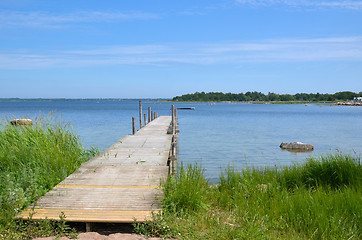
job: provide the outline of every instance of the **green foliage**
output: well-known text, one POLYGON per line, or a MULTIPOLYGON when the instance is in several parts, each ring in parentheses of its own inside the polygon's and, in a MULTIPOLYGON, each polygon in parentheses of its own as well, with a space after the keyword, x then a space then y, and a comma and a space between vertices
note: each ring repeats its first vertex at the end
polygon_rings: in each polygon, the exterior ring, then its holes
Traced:
POLYGON ((147 223, 133 223, 134 229, 135 232, 144 235, 148 237, 152 236, 157 237, 161 237, 161 236, 165 238, 171 237, 177 235, 170 226, 169 219, 165 217, 163 213, 152 213, 152 221, 147 221, 147 223))
POLYGON ((318 93, 314 94, 300 93, 294 95, 286 94, 282 94, 270 93, 270 92, 266 95, 260 92, 253 91, 255 92, 249 92, 236 94, 234 93, 211 92, 207 93, 203 92, 197 92, 193 94, 187 94, 180 96, 173 97, 173 101, 193 101, 198 102, 217 101, 215 102, 224 101, 243 101, 241 102, 250 101, 259 101, 266 102, 264 101, 289 102, 297 101, 308 102, 314 102, 337 101, 346 101, 351 100, 355 97, 361 96, 362 98, 362 93, 356 93, 347 91, 343 92, 338 92, 334 94, 322 94, 318 93))
POLYGON ((73 133, 69 123, 62 122, 52 113, 45 117, 36 118, 34 126, 13 126, 9 124, 10 117, 4 117, 1 123, 0 136, 0 229, 0 233, 7 229, 13 228, 16 223, 13 219, 20 211, 52 188, 66 177, 76 170, 83 163, 99 152, 97 149, 86 150, 81 144, 78 137, 73 133))
POLYGON ((342 100, 351 100, 355 97, 361 96, 358 94, 353 92, 347 91, 343 91, 345 92, 338 92, 333 95, 335 99, 342 100))
POLYGON ((361 186, 361 166, 359 158, 337 153, 316 159, 310 158, 304 164, 281 168, 247 169, 240 171, 229 167, 222 173, 218 184, 206 186, 202 176, 202 172, 199 166, 188 166, 185 170, 181 164, 179 174, 185 177, 175 176, 163 185, 165 196, 163 212, 154 216, 154 220, 137 226, 136 231, 147 235, 181 239, 361 239, 362 235, 360 227, 362 211, 361 186), (198 204, 189 204, 196 201, 198 204))
POLYGON ((295 165, 289 168, 285 167, 283 172, 279 174, 280 183, 288 189, 304 187, 311 188, 320 187, 336 189, 349 187, 357 189, 361 187, 362 171, 362 167, 359 158, 354 158, 349 155, 338 154, 334 155, 322 156, 319 159, 309 158, 303 166, 295 165))
POLYGON ((68 226, 66 222, 64 213, 63 212, 60 216, 60 221, 51 221, 47 219, 40 221, 36 221, 32 220, 31 215, 29 220, 18 219, 20 220, 13 222, 9 225, 8 229, 4 229, 0 228, 0 239, 22 239, 20 240, 28 239, 32 239, 38 237, 45 237, 57 235, 57 237, 65 236, 71 239, 76 239, 78 235, 76 231, 68 226))
POLYGON ((189 164, 186 168, 186 170, 182 163, 178 168, 177 174, 168 178, 164 186, 164 190, 165 196, 163 200, 163 208, 171 212, 180 212, 195 211, 204 208, 206 208, 205 199, 207 196, 208 183, 203 174, 203 171, 201 167, 197 165, 193 166, 189 164))

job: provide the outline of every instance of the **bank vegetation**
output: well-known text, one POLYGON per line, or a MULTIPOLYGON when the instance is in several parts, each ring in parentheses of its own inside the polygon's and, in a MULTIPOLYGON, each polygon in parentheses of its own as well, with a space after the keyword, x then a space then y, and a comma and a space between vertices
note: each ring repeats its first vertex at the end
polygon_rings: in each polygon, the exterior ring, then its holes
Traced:
POLYGON ((98 153, 97 149, 92 148, 88 150, 83 147, 78 136, 74 134, 70 125, 58 118, 55 114, 51 113, 48 117, 41 116, 35 120, 35 124, 28 126, 13 126, 8 123, 14 118, 4 117, 1 122, 0 133, 0 239, 31 239, 38 236, 61 235, 69 232, 64 220, 59 222, 43 221, 38 222, 18 220, 15 219, 16 215, 24 208, 28 206, 77 169, 84 162, 88 160, 93 156, 98 153))
POLYGON ((147 235, 167 238, 190 239, 361 239, 362 193, 362 171, 360 158, 339 154, 307 159, 304 164, 296 164, 292 166, 259 169, 251 168, 240 171, 231 167, 225 170, 221 175, 218 184, 209 184, 200 166, 196 165, 179 166, 177 174, 166 181, 162 186, 165 194, 162 213, 154 215, 154 221, 136 225, 137 232, 147 235))

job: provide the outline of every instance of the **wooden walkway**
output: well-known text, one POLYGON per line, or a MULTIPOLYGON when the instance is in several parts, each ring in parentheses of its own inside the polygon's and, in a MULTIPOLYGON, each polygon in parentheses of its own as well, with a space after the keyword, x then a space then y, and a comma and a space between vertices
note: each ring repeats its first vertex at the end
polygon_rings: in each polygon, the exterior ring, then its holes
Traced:
POLYGON ((127 135, 118 141, 98 156, 84 163, 81 167, 37 201, 35 208, 31 206, 20 214, 23 218, 29 217, 29 213, 34 214, 31 219, 36 220, 45 218, 57 220, 63 211, 67 221, 82 222, 88 223, 97 222, 126 223, 143 222, 150 217, 152 211, 160 211, 160 201, 163 193, 159 190, 160 180, 167 178, 169 171, 167 164, 171 148, 172 134, 167 134, 172 118, 168 116, 160 116, 142 128, 134 135, 127 135))

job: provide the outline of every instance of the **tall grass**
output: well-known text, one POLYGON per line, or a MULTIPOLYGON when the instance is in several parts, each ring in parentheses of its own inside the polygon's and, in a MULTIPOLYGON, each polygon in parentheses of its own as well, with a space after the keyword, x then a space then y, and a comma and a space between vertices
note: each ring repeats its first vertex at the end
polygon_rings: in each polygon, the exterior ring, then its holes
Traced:
POLYGON ((280 183, 286 188, 290 189, 305 186, 303 187, 313 188, 319 186, 335 189, 346 188, 344 187, 361 188, 361 179, 362 175, 361 168, 361 163, 359 158, 354 158, 349 155, 340 154, 321 156, 318 160, 311 158, 307 159, 304 165, 295 165, 290 168, 284 168, 281 174, 278 175, 280 183))
POLYGON ((45 193, 66 177, 77 169, 81 164, 89 159, 99 151, 92 148, 88 151, 82 146, 78 137, 72 131, 70 124, 60 120, 60 119, 52 113, 45 117, 42 116, 36 119, 34 126, 20 126, 16 127, 9 124, 10 117, 4 117, 1 122, 0 139, 0 230, 8 228, 13 222, 13 217, 23 208, 45 193))
POLYGON ((179 173, 176 177, 172 177, 163 185, 165 196, 163 201, 164 209, 163 213, 155 216, 153 222, 136 226, 139 232, 150 235, 168 237, 175 237, 181 239, 361 239, 362 192, 361 188, 362 176, 362 169, 359 157, 354 157, 338 153, 318 158, 309 158, 302 164, 282 168, 246 169, 239 171, 229 167, 221 174, 219 184, 213 185, 207 185, 200 166, 188 166, 186 170, 181 164, 179 173))
POLYGON ((194 211, 208 207, 206 203, 208 183, 203 174, 203 171, 201 167, 197 165, 190 165, 190 164, 185 167, 182 165, 179 166, 177 172, 175 176, 170 176, 165 183, 164 188, 164 192, 167 197, 163 201, 163 205, 168 211, 176 213, 186 213, 190 211, 194 211))

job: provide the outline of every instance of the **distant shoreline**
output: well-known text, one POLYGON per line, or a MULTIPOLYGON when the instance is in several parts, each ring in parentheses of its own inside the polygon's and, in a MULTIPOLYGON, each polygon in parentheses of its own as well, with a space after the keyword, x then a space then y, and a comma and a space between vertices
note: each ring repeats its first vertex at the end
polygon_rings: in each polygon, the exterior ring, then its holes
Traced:
POLYGON ((266 94, 257 91, 251 92, 249 91, 245 93, 239 93, 207 92, 197 92, 190 94, 186 94, 179 96, 174 97, 171 101, 217 101, 215 102, 224 101, 230 101, 260 103, 291 103, 289 104, 298 103, 306 103, 315 102, 332 103, 340 101, 349 101, 356 98, 362 97, 362 92, 356 93, 348 91, 338 92, 333 94, 309 93, 284 94, 280 94, 269 92, 266 94))
POLYGON ((167 98, 137 98, 133 99, 129 98, 0 98, 0 102, 21 102, 34 101, 43 102, 64 101, 102 101, 107 102, 132 101, 159 101, 167 101, 171 99, 167 98))
POLYGON ((174 101, 170 100, 172 101, 166 101, 164 102, 177 103, 220 103, 240 104, 309 104, 314 103, 312 104, 325 103, 333 104, 338 102, 336 101, 174 101))
POLYGON ((68 101, 91 102, 100 102, 98 101, 107 102, 124 102, 141 101, 145 101, 165 103, 208 103, 212 105, 216 103, 243 104, 319 104, 323 103, 326 104, 330 104, 333 106, 362 106, 362 102, 344 101, 346 102, 332 101, 176 101, 171 99, 159 98, 130 99, 114 98, 55 98, 0 98, 0 102, 28 102, 32 101, 41 102, 51 102, 68 101))

